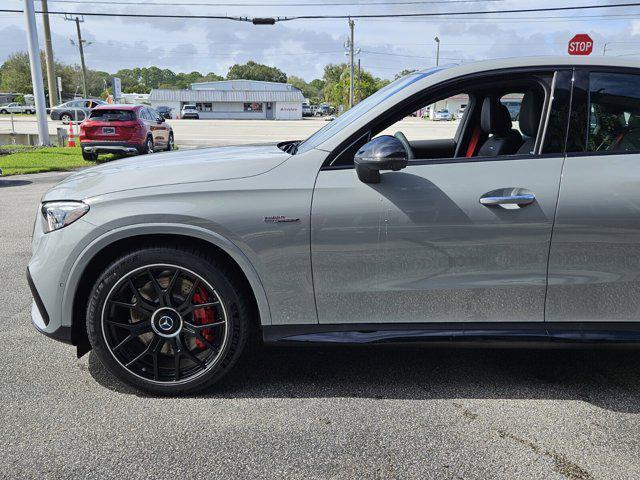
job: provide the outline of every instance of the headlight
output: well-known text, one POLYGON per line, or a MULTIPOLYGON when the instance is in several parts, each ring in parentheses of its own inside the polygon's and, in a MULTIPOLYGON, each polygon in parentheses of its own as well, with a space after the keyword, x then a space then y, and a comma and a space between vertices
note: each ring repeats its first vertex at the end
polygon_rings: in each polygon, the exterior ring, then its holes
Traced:
POLYGON ((44 229, 45 233, 60 229, 67 226, 86 214, 89 210, 89 205, 82 202, 74 201, 55 201, 43 203, 41 210, 44 220, 44 229))

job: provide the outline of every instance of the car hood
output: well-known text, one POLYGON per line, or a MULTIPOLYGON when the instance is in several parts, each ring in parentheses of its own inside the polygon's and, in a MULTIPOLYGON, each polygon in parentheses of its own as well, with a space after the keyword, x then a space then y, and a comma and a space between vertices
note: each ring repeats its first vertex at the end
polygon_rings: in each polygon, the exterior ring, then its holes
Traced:
POLYGON ((114 192, 149 187, 206 181, 234 179, 259 175, 275 167, 291 156, 274 145, 261 146, 220 147, 171 152, 131 157, 107 163, 80 171, 68 177, 45 194, 43 201, 58 200, 78 200, 114 192))

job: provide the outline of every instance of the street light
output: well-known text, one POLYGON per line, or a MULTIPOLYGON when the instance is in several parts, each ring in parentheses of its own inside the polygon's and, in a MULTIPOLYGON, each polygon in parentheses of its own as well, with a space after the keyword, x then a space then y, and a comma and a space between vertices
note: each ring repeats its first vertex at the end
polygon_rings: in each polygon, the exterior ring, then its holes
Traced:
POLYGON ((438 36, 437 35, 434 39, 436 43, 437 47, 436 58, 436 66, 439 66, 439 60, 440 44, 440 40, 438 36))

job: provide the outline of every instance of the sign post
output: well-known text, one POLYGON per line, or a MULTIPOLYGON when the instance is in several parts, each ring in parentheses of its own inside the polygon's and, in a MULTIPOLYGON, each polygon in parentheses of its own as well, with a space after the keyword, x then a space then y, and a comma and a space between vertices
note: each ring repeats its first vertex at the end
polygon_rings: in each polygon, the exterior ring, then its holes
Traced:
POLYGON ((590 55, 593 50, 593 46, 594 42, 588 34, 576 34, 569 42, 568 47, 568 51, 569 55, 590 55))
POLYGON ((121 103, 122 101, 122 96, 121 79, 118 77, 113 77, 112 80, 112 85, 113 89, 112 93, 113 97, 115 103, 121 103))

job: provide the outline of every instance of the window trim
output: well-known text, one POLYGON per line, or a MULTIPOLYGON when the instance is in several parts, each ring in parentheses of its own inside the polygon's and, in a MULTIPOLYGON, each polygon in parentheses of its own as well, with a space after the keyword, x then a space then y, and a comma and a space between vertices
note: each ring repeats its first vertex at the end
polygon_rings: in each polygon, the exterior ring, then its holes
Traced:
MULTIPOLYGON (((387 119, 399 115, 412 104, 422 99, 426 101, 430 98, 438 97, 457 85, 498 76, 512 74, 523 74, 552 75, 551 87, 555 88, 555 80, 559 71, 571 71, 575 68, 570 65, 550 65, 548 66, 521 67, 478 72, 448 80, 416 93, 398 103, 385 112, 356 131, 327 155, 319 171, 330 170, 355 169, 355 165, 332 165, 330 164, 355 142, 368 132, 370 135, 375 125, 382 123, 387 119)), ((537 136, 534 154, 525 154, 495 157, 474 157, 470 159, 465 157, 417 160, 411 161, 408 166, 422 164, 427 164, 466 163, 470 162, 516 160, 528 158, 543 158, 547 156, 564 156, 565 152, 546 154, 539 153, 544 143, 537 144, 541 134, 540 130, 537 136)), ((545 116, 548 116, 551 109, 554 91, 547 92, 545 87, 545 101, 543 105, 545 116)), ((466 127, 466 122, 469 117, 466 113, 454 138, 457 140, 466 127)), ((546 130, 549 122, 545 122, 543 134, 546 139, 546 130)), ((565 134, 565 145, 567 139, 565 134)))

